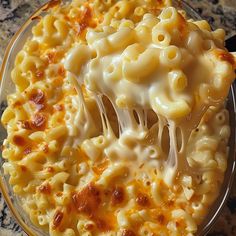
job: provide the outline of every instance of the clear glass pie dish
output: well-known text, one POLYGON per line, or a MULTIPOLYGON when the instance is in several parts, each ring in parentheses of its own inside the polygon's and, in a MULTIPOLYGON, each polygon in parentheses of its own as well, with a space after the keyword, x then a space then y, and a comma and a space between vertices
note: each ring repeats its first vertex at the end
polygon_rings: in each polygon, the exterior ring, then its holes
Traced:
MULTIPOLYGON (((230 192, 230 190, 233 180, 235 169, 236 162, 235 157, 235 113, 236 109, 235 98, 235 85, 232 85, 230 91, 227 103, 227 108, 230 112, 230 118, 231 134, 229 146, 230 147, 228 161, 228 166, 225 175, 224 182, 221 189, 219 196, 212 207, 212 208, 208 215, 200 227, 197 235, 206 235, 207 233, 213 225, 220 213, 223 207, 230 192)), ((14 90, 14 85, 10 78, 10 73, 14 65, 14 60, 17 53, 22 47, 25 41, 31 34, 31 30, 33 26, 38 22, 32 18, 37 18, 37 16, 47 14, 42 10, 46 7, 43 7, 37 11, 14 36, 9 44, 4 57, 0 74, 1 79, 2 77, 1 86, 1 92, 0 96, 1 108, 2 113, 6 105, 6 96, 14 90)), ((47 235, 47 232, 44 232, 37 228, 32 224, 22 208, 21 207, 21 203, 19 198, 15 196, 8 182, 8 177, 4 175, 2 166, 4 162, 3 158, 0 159, 1 172, 0 187, 4 197, 9 207, 17 221, 28 235, 47 235)), ((191 18, 200 19, 200 17, 196 14, 194 10, 189 7, 186 3, 182 2, 179 7, 183 8, 191 18)), ((0 127, 0 135, 1 144, 6 136, 6 132, 2 124, 0 127)))

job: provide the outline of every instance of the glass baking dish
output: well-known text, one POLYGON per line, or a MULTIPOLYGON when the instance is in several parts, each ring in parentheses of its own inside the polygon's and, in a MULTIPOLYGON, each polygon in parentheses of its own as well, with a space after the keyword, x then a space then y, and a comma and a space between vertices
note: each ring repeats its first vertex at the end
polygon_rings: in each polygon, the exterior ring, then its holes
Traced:
MULTIPOLYGON (((225 175, 224 181, 222 185, 220 193, 217 199, 211 208, 210 212, 201 225, 197 233, 198 236, 206 235, 214 224, 221 212, 229 194, 233 181, 236 168, 235 149, 236 138, 235 134, 236 120, 236 103, 235 96, 236 88, 234 83, 231 87, 227 102, 227 108, 230 112, 230 118, 231 134, 229 144, 228 166, 225 175)), ((15 57, 19 50, 23 47, 24 43, 29 36, 31 36, 31 29, 37 22, 37 16, 44 16, 47 12, 44 10, 47 8, 47 4, 45 4, 31 16, 14 36, 7 47, 3 60, 0 72, 1 83, 0 92, 0 109, 1 115, 7 105, 6 100, 6 95, 14 91, 14 85, 10 77, 11 70, 13 69, 15 57)), ((7 204, 16 220, 25 232, 30 236, 46 236, 49 234, 33 225, 21 206, 19 198, 15 196, 8 182, 8 176, 5 176, 2 167, 4 160, 1 155, 0 160, 0 170, 1 174, 0 181, 0 188, 7 204)), ((194 19, 202 19, 188 4, 183 1, 180 3, 176 1, 176 5, 187 12, 188 16, 194 19)), ((7 134, 3 126, 0 123, 0 142, 2 143, 7 134)))

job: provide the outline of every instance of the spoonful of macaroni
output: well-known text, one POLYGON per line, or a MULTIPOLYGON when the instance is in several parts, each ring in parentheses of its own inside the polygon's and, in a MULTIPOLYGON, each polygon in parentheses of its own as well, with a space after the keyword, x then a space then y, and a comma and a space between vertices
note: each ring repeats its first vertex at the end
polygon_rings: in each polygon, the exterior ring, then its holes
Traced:
MULTIPOLYGON (((103 108, 101 96, 106 96, 111 103, 116 113, 120 131, 119 135, 120 139, 124 133, 132 131, 138 134, 148 131, 147 111, 152 110, 158 118, 152 125, 156 130, 156 141, 160 148, 162 143, 164 127, 167 127, 169 139, 168 157, 163 166, 166 170, 165 182, 170 184, 178 171, 188 170, 193 172, 185 157, 186 145, 192 132, 199 124, 203 116, 210 106, 215 106, 224 102, 227 96, 231 84, 235 77, 234 70, 236 66, 235 57, 224 48, 224 30, 211 31, 210 27, 206 21, 197 21, 187 20, 183 14, 173 7, 166 7, 158 16, 148 13, 136 24, 127 19, 115 20, 108 26, 102 24, 95 29, 89 29, 86 35, 87 44, 75 44, 65 59, 65 68, 75 76, 79 83, 84 85, 96 98, 102 119, 109 123, 106 112, 103 108), (179 139, 180 147, 177 147, 177 139, 179 139), (180 134, 176 135, 179 128, 180 134)), ((105 131, 112 126, 107 125, 102 128, 104 133, 109 133, 113 130, 105 131)))

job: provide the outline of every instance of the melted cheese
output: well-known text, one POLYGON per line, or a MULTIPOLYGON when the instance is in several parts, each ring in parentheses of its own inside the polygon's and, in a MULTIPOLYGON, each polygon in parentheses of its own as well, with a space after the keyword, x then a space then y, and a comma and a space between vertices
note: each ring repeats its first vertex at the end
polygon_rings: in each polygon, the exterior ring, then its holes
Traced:
MULTIPOLYGON (((119 140, 128 133, 133 133, 135 138, 142 132, 145 136, 149 132, 147 125, 147 116, 143 115, 150 108, 156 113, 158 120, 155 124, 158 128, 156 145, 161 147, 164 126, 168 127, 170 146, 167 159, 162 161, 163 172, 165 183, 171 186, 178 172, 199 173, 190 167, 186 159, 186 147, 192 130, 197 127, 204 113, 210 106, 218 104, 224 100, 226 94, 223 90, 228 90, 230 83, 234 77, 231 64, 227 62, 221 62, 214 55, 217 50, 223 50, 217 48, 217 41, 207 35, 200 31, 192 30, 191 24, 184 20, 185 33, 183 43, 176 39, 171 46, 153 43, 152 38, 155 31, 160 28, 164 34, 168 32, 168 27, 162 24, 167 24, 173 19, 160 20, 151 15, 145 15, 135 28, 120 25, 118 29, 110 27, 105 28, 100 32, 90 30, 86 37, 88 45, 78 45, 71 49, 65 60, 66 69, 75 75, 80 83, 85 83, 86 88, 93 93, 101 115, 104 136, 108 136, 114 140, 110 142, 116 150, 118 162, 127 154, 118 146, 101 98, 104 95, 109 99, 115 111, 119 128, 119 140), (139 38, 139 26, 147 24, 148 20, 152 22, 149 27, 150 33, 145 35, 145 41, 139 38), (209 37, 212 47, 210 51, 203 48, 193 49, 203 42, 208 42, 205 37, 209 37), (176 128, 180 128, 182 148, 177 150, 176 128), (227 74, 223 74, 221 70, 213 70, 217 62, 228 68, 227 74), (227 83, 218 88, 214 82, 218 77, 223 79, 227 76, 227 83), (180 84, 183 79, 187 81, 183 85, 177 84, 178 89, 171 87, 171 80, 177 80, 180 84), (138 122, 134 116, 134 111, 138 116, 138 122), (74 61, 79 62, 79 68, 75 65, 74 61), (86 56, 81 52, 86 50, 86 56), (193 47, 193 41, 197 44, 193 47), (95 59, 91 55, 96 55, 95 59)), ((173 8, 168 8, 164 10, 176 15, 175 26, 179 25, 178 21, 182 16, 173 8)), ((143 155, 142 151, 135 153, 136 159, 141 159, 143 155)), ((172 37, 177 33, 169 30, 172 37)))

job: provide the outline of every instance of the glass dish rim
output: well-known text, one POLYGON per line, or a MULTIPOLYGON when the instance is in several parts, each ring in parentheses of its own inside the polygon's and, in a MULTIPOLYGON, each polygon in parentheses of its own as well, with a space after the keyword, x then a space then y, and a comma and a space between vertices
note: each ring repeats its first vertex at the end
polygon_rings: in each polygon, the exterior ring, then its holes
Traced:
MULTIPOLYGON (((14 35, 9 42, 7 46, 2 60, 2 64, 0 66, 0 78, 1 82, 1 88, 4 80, 3 78, 5 73, 6 66, 12 49, 17 42, 18 38, 22 32, 27 29, 32 20, 44 12, 48 12, 44 10, 46 9, 50 1, 48 1, 36 10, 25 22, 17 31, 14 35)), ((226 203, 226 201, 231 191, 233 183, 236 170, 236 159, 234 158, 233 164, 230 175, 228 183, 226 188, 226 192, 223 195, 222 200, 218 205, 217 203, 218 209, 212 212, 213 215, 196 236, 202 236, 207 234, 211 229, 220 215, 226 203)), ((15 220, 20 226, 25 233, 30 236, 36 236, 32 228, 25 223, 23 217, 19 213, 12 200, 11 201, 11 197, 8 193, 3 176, 0 176, 0 190, 5 201, 12 215, 15 220)), ((200 15, 184 0, 181 1, 179 8, 184 8, 198 19, 202 19, 200 15)), ((235 107, 236 109, 236 98, 235 94, 236 90, 236 86, 234 82, 231 86, 229 93, 232 97, 234 112, 234 116, 236 116, 235 107)), ((236 146, 235 148, 236 141, 236 137, 235 130, 236 132, 236 127, 234 127, 234 148, 233 146, 234 156, 235 156, 236 146)), ((211 206, 211 207, 215 205, 218 197, 211 206)), ((222 194, 220 191, 218 198, 222 194)), ((67 0, 61 2, 68 2, 67 0)), ((221 191, 223 187, 223 183, 221 189, 221 191)), ((208 214, 206 218, 209 218, 208 214)))

